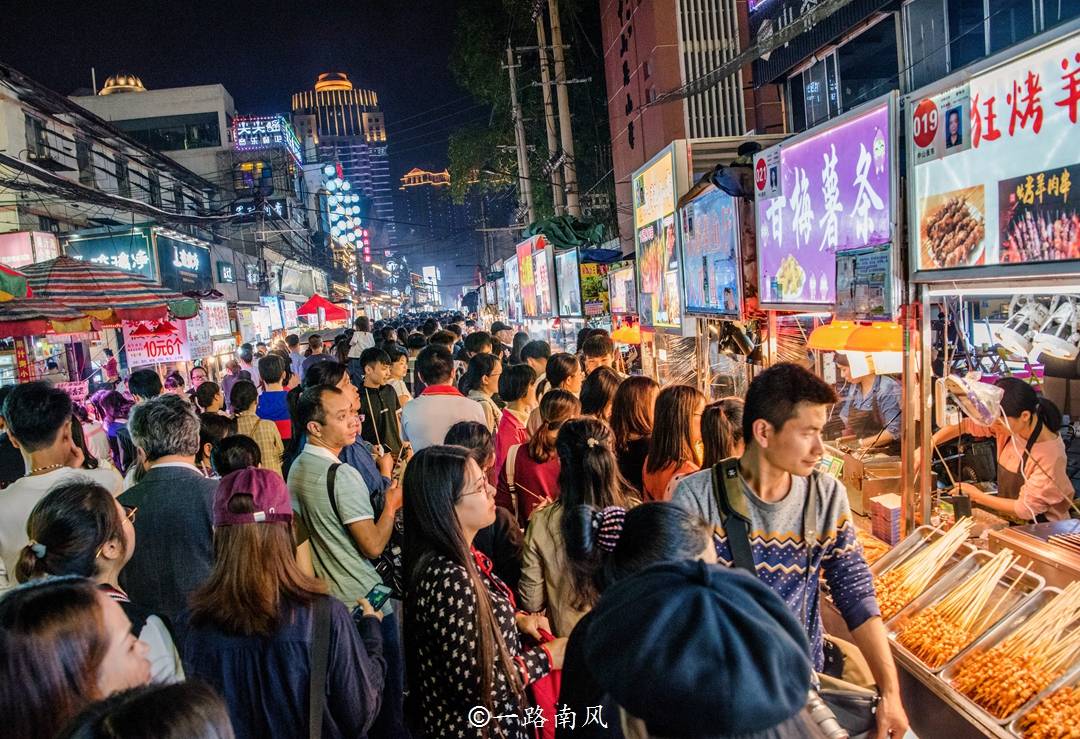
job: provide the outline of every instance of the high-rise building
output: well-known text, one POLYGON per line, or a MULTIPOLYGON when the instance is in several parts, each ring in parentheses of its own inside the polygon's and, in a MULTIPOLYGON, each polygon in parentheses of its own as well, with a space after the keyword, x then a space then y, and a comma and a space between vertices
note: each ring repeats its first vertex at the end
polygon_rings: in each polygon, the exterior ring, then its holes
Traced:
POLYGON ((749 36, 746 0, 655 0, 645 3, 622 0, 601 0, 601 16, 607 96, 620 235, 626 247, 632 242, 632 202, 630 181, 634 172, 673 140, 784 133, 783 110, 777 86, 754 88, 749 64, 737 74, 696 95, 656 105, 657 97, 700 77, 736 56, 746 45, 749 36))
POLYGON ((373 248, 378 256, 381 250, 392 249, 397 243, 394 214, 393 191, 390 178, 387 136, 384 117, 379 105, 377 92, 356 88, 345 73, 320 73, 313 89, 293 94, 292 101, 294 124, 302 139, 307 134, 314 134, 319 142, 317 148, 320 161, 340 163, 346 180, 359 190, 367 201, 367 213, 373 248), (315 127, 314 131, 305 131, 309 127, 315 127))

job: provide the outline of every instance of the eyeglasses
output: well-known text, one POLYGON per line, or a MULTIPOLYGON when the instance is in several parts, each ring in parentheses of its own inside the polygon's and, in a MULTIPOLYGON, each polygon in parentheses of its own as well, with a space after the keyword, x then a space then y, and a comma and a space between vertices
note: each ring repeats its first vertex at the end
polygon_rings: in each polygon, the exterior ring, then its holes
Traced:
POLYGON ((469 492, 463 493, 461 497, 465 497, 471 495, 483 494, 489 497, 494 497, 494 488, 488 484, 487 478, 481 477, 476 484, 475 489, 469 492))

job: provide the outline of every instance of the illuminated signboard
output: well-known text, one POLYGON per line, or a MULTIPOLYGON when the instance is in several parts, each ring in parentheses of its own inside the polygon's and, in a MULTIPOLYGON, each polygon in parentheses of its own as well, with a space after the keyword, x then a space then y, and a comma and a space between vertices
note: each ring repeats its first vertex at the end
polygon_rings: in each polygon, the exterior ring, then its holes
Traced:
POLYGON ((213 280, 210 250, 202 246, 165 235, 158 231, 157 236, 157 245, 160 262, 161 281, 162 285, 182 292, 192 290, 200 291, 212 288, 213 280))
POLYGON ((1061 263, 1080 259, 1080 154, 1075 143, 1080 133, 1080 31, 1063 36, 1057 31, 1052 41, 1033 40, 1025 53, 1010 52, 966 70, 962 77, 952 77, 910 95, 907 100, 908 170, 911 257, 916 279, 952 279, 960 275, 1009 277, 1076 271, 1077 265, 1061 263))
POLYGON ((762 304, 780 309, 835 305, 837 296, 837 252, 885 245, 893 242, 896 200, 894 193, 896 179, 894 134, 895 96, 890 94, 785 142, 760 152, 755 159, 755 175, 759 296, 762 304))
POLYGON ((277 148, 285 148, 299 165, 303 163, 302 148, 299 140, 290 122, 282 115, 239 118, 233 118, 232 130, 235 149, 239 151, 253 151, 277 148))
POLYGON ((510 322, 518 322, 523 318, 521 296, 522 296, 519 267, 519 259, 516 254, 504 260, 503 268, 506 302, 505 313, 510 322))
POLYGON ((222 261, 217 261, 218 281, 222 283, 235 283, 235 269, 233 263, 222 261))
POLYGON ((579 263, 578 249, 573 249, 555 255, 556 265, 556 278, 558 301, 558 316, 563 317, 578 317, 582 315, 581 277, 579 263))
POLYGON ((741 292, 739 249, 740 227, 735 199, 726 192, 713 187, 682 206, 680 217, 683 251, 682 265, 685 294, 684 304, 687 313, 736 317, 740 314, 741 292))
POLYGON ((676 187, 676 149, 668 146, 633 176, 634 233, 640 289, 639 294, 641 320, 644 325, 677 330, 682 327, 682 312, 679 276, 678 230, 676 226, 675 214, 677 198, 676 187))
POLYGON ((93 263, 115 267, 156 281, 158 276, 156 261, 148 230, 144 228, 137 228, 85 235, 77 234, 71 236, 65 244, 65 251, 68 256, 93 263))
POLYGON ((554 264, 553 249, 543 235, 536 235, 517 245, 516 250, 520 279, 519 284, 524 318, 548 318, 554 315, 554 264))
MULTIPOLYGON (((235 201, 231 207, 232 217, 231 222, 236 223, 242 223, 255 222, 257 207, 254 201, 248 200, 246 201, 235 201)), ((262 210, 265 217, 269 218, 274 217, 284 219, 289 215, 288 205, 285 199, 276 198, 263 201, 262 210)))

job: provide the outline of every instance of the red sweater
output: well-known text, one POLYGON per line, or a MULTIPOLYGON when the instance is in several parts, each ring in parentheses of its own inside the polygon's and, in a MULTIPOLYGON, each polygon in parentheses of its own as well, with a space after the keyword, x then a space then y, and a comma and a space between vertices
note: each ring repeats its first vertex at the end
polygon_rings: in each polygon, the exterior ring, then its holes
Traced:
POLYGON ((497 485, 499 473, 505 463, 507 452, 511 446, 528 442, 529 436, 525 426, 511 411, 504 409, 497 428, 495 439, 495 463, 489 472, 489 480, 492 485, 497 485))
POLYGON ((499 469, 496 497, 496 504, 517 513, 518 522, 522 529, 526 527, 533 511, 541 505, 559 497, 558 479, 560 471, 560 462, 558 456, 553 454, 549 460, 541 463, 534 460, 528 452, 527 445, 523 445, 519 449, 515 460, 514 475, 515 490, 511 493, 508 482, 505 462, 499 469))

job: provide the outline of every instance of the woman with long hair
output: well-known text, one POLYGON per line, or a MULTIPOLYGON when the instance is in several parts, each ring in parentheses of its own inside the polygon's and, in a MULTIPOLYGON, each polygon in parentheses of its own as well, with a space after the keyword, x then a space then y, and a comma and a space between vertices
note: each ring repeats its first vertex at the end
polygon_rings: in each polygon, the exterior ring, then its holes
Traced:
POLYGON ((120 428, 126 428, 129 414, 132 404, 123 394, 115 390, 105 392, 98 402, 102 412, 103 425, 108 437, 112 461, 115 468, 123 475, 136 461, 136 452, 127 432, 120 434, 120 428))
POLYGON ((0 600, 0 712, 3 719, 3 735, 25 739, 53 739, 69 720, 87 706, 116 692, 146 684, 150 679, 150 664, 146 658, 147 646, 132 635, 129 621, 120 606, 85 578, 67 576, 36 580, 8 591, 0 600))
POLYGON ((554 390, 545 394, 539 405, 542 424, 527 442, 508 448, 504 464, 498 473, 496 501, 499 506, 512 512, 522 530, 527 526, 532 513, 539 507, 557 498, 559 494, 559 483, 560 463, 556 449, 556 438, 563 423, 581 413, 581 402, 566 390, 554 390))
POLYGON ((514 334, 512 342, 511 352, 508 364, 519 364, 523 362, 521 352, 524 346, 530 341, 530 337, 528 333, 523 331, 519 331, 514 334))
POLYGON ((626 508, 629 504, 617 466, 613 445, 613 436, 607 424, 592 418, 576 418, 565 422, 557 434, 556 448, 560 462, 559 497, 554 503, 534 512, 526 530, 521 581, 519 587, 523 609, 532 612, 546 610, 556 636, 567 636, 577 622, 595 603, 597 592, 593 579, 596 563, 590 560, 570 560, 566 553, 566 534, 573 521, 565 513, 586 505, 600 510, 612 507, 626 508))
POLYGON ((591 416, 606 422, 610 420, 613 401, 622 379, 616 371, 607 366, 600 366, 591 371, 583 382, 580 394, 581 406, 581 411, 583 415, 591 416))
POLYGON ((728 397, 709 404, 705 407, 701 420, 701 436, 703 451, 702 469, 709 469, 724 459, 741 456, 745 448, 742 425, 744 401, 737 397, 728 397))
MULTIPOLYGON (((512 513, 501 506, 497 506, 495 522, 477 533, 472 546, 492 560, 493 571, 513 592, 517 591, 520 576, 523 539, 522 531, 512 513)), ((495 463, 495 446, 491 432, 481 423, 474 421, 463 421, 455 424, 447 432, 444 444, 464 447, 486 476, 495 463)))
POLYGON ((406 584, 405 628, 410 700, 417 702, 414 709, 426 737, 498 736, 510 739, 528 739, 532 729, 516 720, 524 711, 526 685, 561 667, 565 639, 556 639, 541 646, 524 648, 521 633, 536 637, 547 624, 543 617, 516 613, 512 591, 492 573, 489 559, 471 549, 475 535, 495 520, 494 490, 465 448, 436 445, 420 450, 406 468, 404 479, 405 566, 406 584), (491 718, 485 729, 477 728, 469 719, 481 714, 491 718))
POLYGON ((647 455, 653 431, 653 416, 659 385, 651 378, 644 376, 631 376, 623 381, 616 392, 612 404, 610 424, 615 437, 615 445, 620 474, 640 496, 644 491, 642 462, 647 455))
MULTIPOLYGON (((546 366, 544 394, 556 389, 566 390, 576 397, 580 395, 585 376, 580 361, 577 356, 563 352, 553 354, 548 358, 546 366)), ((530 435, 538 429, 542 422, 538 408, 534 408, 529 416, 526 428, 530 435)), ((538 395, 537 400, 543 397, 538 395)))
POLYGON ((495 433, 502 412, 491 396, 498 394, 499 380, 503 370, 501 360, 493 354, 475 354, 469 361, 467 369, 458 384, 458 389, 469 398, 477 401, 483 409, 489 430, 495 433))
POLYGON ((701 455, 698 449, 701 439, 701 420, 706 403, 705 397, 697 389, 687 385, 672 385, 661 390, 657 397, 654 414, 654 428, 643 470, 643 492, 647 500, 670 500, 671 494, 670 485, 675 478, 697 471, 701 468, 701 455))
MULTIPOLYGON (((701 519, 671 503, 644 503, 619 515, 620 509, 602 511, 586 505, 567 512, 566 544, 568 557, 573 561, 581 561, 592 570, 594 585, 599 596, 610 585, 656 563, 697 559, 712 563, 717 561, 711 528, 701 519)), ((604 704, 605 691, 598 685, 585 657, 586 634, 593 619, 591 613, 582 617, 569 636, 558 703, 585 714, 589 707, 604 704)), ((594 724, 588 727, 579 726, 572 733, 556 729, 556 737, 598 739, 609 736, 608 730, 594 724)))
POLYGON ((215 564, 206 582, 192 594, 190 611, 181 618, 182 650, 187 674, 210 682, 224 697, 238 737, 307 736, 309 724, 309 686, 316 629, 327 629, 330 649, 322 724, 324 737, 364 736, 377 715, 385 677, 379 614, 363 598, 359 601, 363 615, 354 621, 344 604, 326 594, 326 584, 302 573, 294 558, 291 525, 293 517, 289 491, 281 477, 272 471, 250 468, 231 473, 218 485, 213 504, 215 564))
POLYGON ((27 532, 32 542, 22 550, 13 575, 21 583, 49 576, 77 576, 92 579, 103 593, 119 604, 130 621, 132 633, 147 645, 151 674, 155 681, 166 682, 183 679, 184 675, 166 619, 132 602, 119 584, 120 572, 133 555, 136 543, 133 523, 137 509, 126 509, 104 488, 87 480, 56 486, 34 507, 27 522, 27 532))
POLYGON ((104 425, 90 416, 89 408, 97 409, 95 404, 76 403, 72 404, 73 416, 79 423, 85 447, 98 462, 105 461, 111 465, 111 452, 107 433, 105 432, 104 425))

